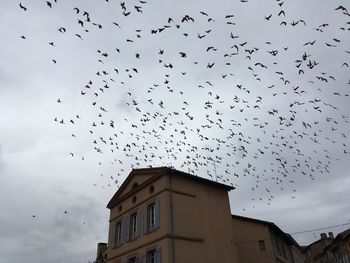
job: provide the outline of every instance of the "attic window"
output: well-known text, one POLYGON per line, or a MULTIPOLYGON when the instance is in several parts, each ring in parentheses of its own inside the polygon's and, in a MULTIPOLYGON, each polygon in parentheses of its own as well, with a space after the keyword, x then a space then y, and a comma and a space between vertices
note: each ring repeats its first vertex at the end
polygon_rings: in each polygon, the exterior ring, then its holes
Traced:
POLYGON ((260 250, 266 250, 265 245, 265 244, 264 240, 259 240, 258 242, 260 250))
POLYGON ((149 191, 151 193, 155 192, 154 191, 154 186, 152 186, 154 185, 150 186, 149 191))
POLYGON ((132 200, 133 203, 136 203, 137 199, 137 197, 135 195, 132 200))
POLYGON ((138 185, 138 183, 136 182, 132 185, 132 189, 135 189, 138 185))
POLYGON ((122 205, 119 205, 118 209, 120 213, 122 210, 122 205))

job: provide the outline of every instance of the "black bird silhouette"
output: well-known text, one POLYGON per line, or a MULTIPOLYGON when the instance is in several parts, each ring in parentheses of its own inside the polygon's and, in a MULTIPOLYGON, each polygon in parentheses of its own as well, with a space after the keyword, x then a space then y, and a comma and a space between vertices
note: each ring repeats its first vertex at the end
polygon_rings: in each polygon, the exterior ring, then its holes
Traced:
POLYGON ((285 13, 282 9, 278 14, 278 16, 282 15, 285 16, 285 13))
POLYGON ((20 1, 19 6, 19 7, 25 11, 27 11, 27 8, 25 6, 24 7, 20 1))
POLYGON ((66 29, 64 27, 60 27, 58 30, 59 32, 64 33, 66 32, 66 29))
POLYGON ((270 16, 265 16, 266 21, 267 20, 271 20, 270 19, 272 16, 272 14, 268 15, 270 16))
POLYGON ((340 5, 334 10, 340 10, 346 12, 344 13, 348 13, 347 9, 341 5, 340 5))
POLYGON ((209 63, 207 64, 207 68, 212 68, 215 64, 215 62, 211 63, 209 63))

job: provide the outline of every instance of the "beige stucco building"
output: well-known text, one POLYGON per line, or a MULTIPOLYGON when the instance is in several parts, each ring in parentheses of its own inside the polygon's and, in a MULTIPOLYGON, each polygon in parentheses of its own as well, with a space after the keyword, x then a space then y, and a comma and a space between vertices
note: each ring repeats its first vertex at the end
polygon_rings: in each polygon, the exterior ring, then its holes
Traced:
POLYGON ((218 262, 238 262, 237 253, 232 233, 232 221, 229 202, 228 193, 233 187, 191 175, 168 168, 151 168, 147 169, 134 169, 107 205, 110 210, 110 222, 108 246, 105 254, 108 263, 132 263, 136 262, 149 263, 167 262, 172 263, 186 263, 201 262, 205 263, 218 262))
POLYGON ((304 262, 304 256, 300 247, 289 234, 285 233, 273 223, 241 216, 231 215, 228 193, 233 187, 175 170, 170 168, 162 167, 158 168, 134 169, 129 175, 107 205, 110 210, 110 221, 108 245, 104 253, 105 260, 109 263, 191 263, 195 262, 208 263, 300 263, 304 262))

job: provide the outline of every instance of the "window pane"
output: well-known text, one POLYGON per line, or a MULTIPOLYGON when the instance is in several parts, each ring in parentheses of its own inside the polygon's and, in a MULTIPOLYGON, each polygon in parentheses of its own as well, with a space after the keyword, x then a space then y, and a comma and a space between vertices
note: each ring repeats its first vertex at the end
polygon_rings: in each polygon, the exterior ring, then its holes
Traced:
POLYGON ((136 237, 137 225, 137 214, 135 213, 136 214, 132 214, 131 217, 131 237, 134 238, 136 237))
POLYGON ((149 226, 152 227, 155 225, 155 204, 153 203, 151 204, 150 204, 148 208, 148 212, 149 218, 148 217, 149 226))
POLYGON ((260 250, 265 250, 265 245, 264 240, 260 240, 258 241, 260 250))
POLYGON ((116 237, 117 243, 120 243, 121 241, 121 222, 118 222, 116 228, 116 237))
POLYGON ((148 252, 147 255, 147 263, 156 263, 155 252, 155 250, 152 250, 148 252))

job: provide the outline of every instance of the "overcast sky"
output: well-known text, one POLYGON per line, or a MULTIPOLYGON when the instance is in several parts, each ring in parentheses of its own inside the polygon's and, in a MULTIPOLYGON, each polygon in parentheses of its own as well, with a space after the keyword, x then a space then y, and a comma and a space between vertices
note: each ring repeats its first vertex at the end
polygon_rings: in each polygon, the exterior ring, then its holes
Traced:
MULTIPOLYGON (((107 242, 109 212, 106 205, 133 167, 170 166, 186 172, 235 186, 230 195, 231 213, 271 221, 290 233, 350 223, 349 95, 350 91, 350 14, 350 7, 346 1, 278 1, 240 0, 215 1, 127 1, 124 5, 117 1, 85 0, 29 1, 0 1, 0 49, 0 191, 2 195, 0 221, 0 262, 53 262, 87 262, 95 258, 97 242, 107 242)), ((302 246, 315 241, 323 230, 292 235, 302 246)), ((350 226, 325 229, 337 233, 350 226)))

